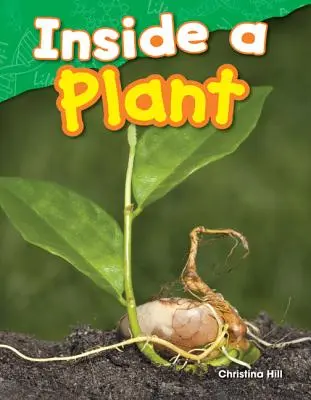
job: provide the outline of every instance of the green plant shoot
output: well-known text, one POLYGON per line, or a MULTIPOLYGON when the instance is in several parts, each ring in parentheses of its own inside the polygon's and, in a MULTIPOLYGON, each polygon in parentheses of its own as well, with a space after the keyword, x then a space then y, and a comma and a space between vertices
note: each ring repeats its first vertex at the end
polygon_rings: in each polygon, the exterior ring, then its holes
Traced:
MULTIPOLYGON (((189 125, 178 128, 147 128, 138 141, 135 126, 131 125, 128 130, 129 156, 125 182, 124 203, 124 230, 123 234, 116 221, 101 208, 90 200, 54 183, 43 182, 19 178, 0 178, 0 205, 15 227, 26 241, 62 258, 91 279, 100 287, 114 296, 127 310, 131 331, 134 338, 141 335, 132 281, 132 224, 146 206, 163 197, 195 171, 234 152, 249 135, 258 122, 265 100, 271 91, 270 87, 253 88, 251 97, 237 106, 234 125, 226 132, 217 131, 212 125, 197 130, 189 125), (135 196, 136 204, 132 201, 132 192, 135 196)), ((138 342, 137 345, 152 362, 162 365, 170 365, 170 363, 158 355, 151 344, 145 344, 138 342)), ((235 349, 231 349, 239 359, 247 358, 247 362, 252 363, 260 355, 253 347, 247 354, 237 353, 235 349)), ((221 357, 207 362, 212 365, 228 365, 228 357, 221 357)))

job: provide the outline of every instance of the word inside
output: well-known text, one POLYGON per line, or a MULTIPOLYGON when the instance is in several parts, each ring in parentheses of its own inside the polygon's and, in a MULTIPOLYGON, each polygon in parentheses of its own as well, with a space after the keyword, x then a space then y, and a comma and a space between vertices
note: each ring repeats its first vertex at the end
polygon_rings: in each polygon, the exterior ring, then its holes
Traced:
POLYGON ((110 130, 120 130, 127 121, 137 125, 154 125, 160 128, 167 125, 178 127, 188 122, 193 126, 199 128, 210 122, 218 129, 228 129, 233 122, 234 102, 243 100, 249 95, 250 87, 245 81, 238 79, 238 71, 233 65, 225 64, 218 68, 216 76, 209 78, 202 83, 196 81, 188 80, 183 75, 175 74, 165 80, 161 75, 152 75, 146 78, 137 80, 122 89, 119 70, 113 66, 105 66, 97 72, 89 69, 64 66, 59 69, 54 84, 55 88, 59 94, 57 101, 57 106, 61 114, 63 132, 69 136, 79 136, 84 129, 82 111, 87 109, 101 99, 103 106, 103 124, 110 130))
MULTIPOLYGON (((179 50, 191 54, 200 54, 206 52, 208 48, 209 30, 205 24, 193 21, 184 23, 176 30, 172 13, 161 13, 160 18, 160 24, 143 30, 139 36, 134 28, 136 23, 135 17, 125 16, 121 22, 123 29, 121 33, 114 29, 105 27, 95 30, 91 35, 85 30, 62 29, 60 35, 60 50, 54 47, 56 31, 60 30, 61 22, 59 18, 43 17, 36 18, 34 24, 36 29, 40 30, 40 44, 33 52, 33 57, 38 60, 56 60, 73 61, 77 52, 77 58, 81 61, 88 61, 93 58, 101 62, 112 62, 121 56, 125 59, 130 60, 137 58, 139 48, 144 55, 154 58, 175 56, 179 50), (75 44, 78 48, 75 53, 75 44)), ((266 53, 266 41, 268 25, 262 22, 256 23, 243 23, 239 24, 231 30, 229 39, 231 47, 239 53, 260 56, 266 53)))

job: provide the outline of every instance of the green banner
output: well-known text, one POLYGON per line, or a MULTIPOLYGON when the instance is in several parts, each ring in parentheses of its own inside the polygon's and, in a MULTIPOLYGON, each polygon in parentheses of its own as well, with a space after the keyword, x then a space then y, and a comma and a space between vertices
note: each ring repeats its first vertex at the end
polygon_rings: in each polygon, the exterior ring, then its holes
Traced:
MULTIPOLYGON (((144 1, 136 0, 99 0, 95 2, 87 0, 58 0, 43 2, 32 1, 4 0, 2 4, 0 18, 0 102, 15 96, 28 90, 45 87, 52 85, 57 69, 62 65, 63 61, 40 61, 34 60, 32 52, 39 42, 39 32, 34 27, 34 18, 41 16, 58 17, 61 21, 61 28, 83 29, 91 33, 96 29, 103 27, 121 29, 120 19, 126 15, 131 15, 137 19, 136 31, 140 32, 148 26, 158 24, 160 14, 167 11, 174 14, 176 27, 186 21, 197 20, 206 24, 210 31, 225 29, 230 29, 239 22, 260 21, 273 17, 282 17, 296 9, 311 3, 311 1, 291 0, 278 0, 274 1, 260 0, 194 0, 190 2, 186 0, 175 1, 171 0, 148 0, 144 1)), ((94 60, 82 63, 75 60, 72 64, 76 66, 86 66, 92 68, 100 68, 104 64, 94 60)), ((119 67, 126 61, 120 58, 113 63, 119 67)), ((59 42, 59 31, 56 37, 56 46, 59 42)))

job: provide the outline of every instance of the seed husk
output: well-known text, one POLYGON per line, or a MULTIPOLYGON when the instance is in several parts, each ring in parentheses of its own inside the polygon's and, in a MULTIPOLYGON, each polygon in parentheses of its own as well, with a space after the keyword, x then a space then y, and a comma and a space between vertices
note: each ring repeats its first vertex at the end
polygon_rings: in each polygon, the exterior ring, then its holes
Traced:
MULTIPOLYGON (((184 350, 188 351, 195 348, 199 348, 213 342, 217 337, 219 330, 219 325, 210 307, 200 301, 183 298, 163 298, 154 301, 148 302, 137 307, 138 320, 142 333, 146 335, 155 335, 172 343, 184 350)), ((121 319, 118 326, 118 331, 123 338, 129 338, 131 335, 128 316, 126 313, 121 319)))

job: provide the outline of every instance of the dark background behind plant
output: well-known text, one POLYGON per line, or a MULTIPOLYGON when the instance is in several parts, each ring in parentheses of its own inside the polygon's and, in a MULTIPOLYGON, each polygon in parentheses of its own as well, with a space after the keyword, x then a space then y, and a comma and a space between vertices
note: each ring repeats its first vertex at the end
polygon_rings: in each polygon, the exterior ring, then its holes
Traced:
MULTIPOLYGON (((249 238, 251 255, 243 262, 236 256, 230 261, 231 273, 224 264, 230 244, 210 242, 200 250, 200 270, 211 286, 224 294, 240 311, 243 316, 251 318, 264 308, 278 321, 282 320, 290 297, 292 301, 285 318, 286 322, 311 329, 311 315, 309 311, 311 271, 310 265, 311 247, 310 221, 311 213, 311 134, 310 130, 311 94, 310 61, 311 7, 306 7, 285 18, 271 20, 269 24, 268 53, 263 57, 243 56, 235 53, 228 45, 228 32, 211 33, 210 50, 205 55, 191 56, 182 54, 173 58, 158 60, 143 59, 126 64, 122 69, 123 84, 155 72, 167 76, 176 72, 201 81, 214 74, 221 63, 233 63, 251 86, 272 85, 275 91, 267 98, 258 126, 236 153, 197 172, 164 198, 147 208, 134 225, 134 283, 138 303, 144 302, 158 293, 162 285, 177 279, 186 259, 188 247, 188 233, 194 226, 202 224, 211 228, 230 227, 240 230, 249 238)), ((127 143, 124 133, 108 133, 103 129, 101 105, 95 106, 86 116, 87 131, 79 139, 70 139, 61 134, 59 114, 55 106, 56 94, 52 87, 23 94, 0 105, 0 175, 42 179, 57 182, 93 200, 102 206, 122 224, 123 185, 127 158, 127 143)), ((62 338, 75 323, 87 323, 106 329, 112 328, 123 312, 122 307, 110 296, 101 290, 67 263, 23 241, 2 212, 0 212, 0 329, 33 333, 44 338, 62 338)))

